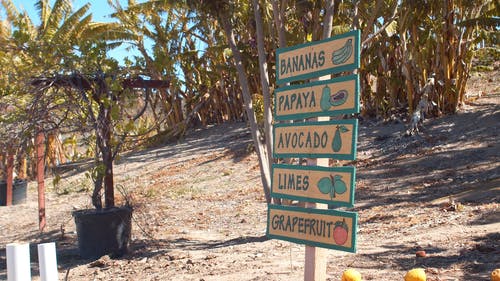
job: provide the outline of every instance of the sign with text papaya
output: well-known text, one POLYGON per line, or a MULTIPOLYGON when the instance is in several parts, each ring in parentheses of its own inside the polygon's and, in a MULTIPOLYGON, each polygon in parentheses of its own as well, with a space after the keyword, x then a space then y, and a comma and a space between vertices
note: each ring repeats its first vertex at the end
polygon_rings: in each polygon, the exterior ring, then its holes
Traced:
POLYGON ((358 75, 349 75, 325 81, 315 81, 307 84, 295 85, 280 88, 275 91, 275 120, 292 120, 323 116, 331 116, 341 114, 350 114, 359 112, 359 80, 358 75))
POLYGON ((270 238, 274 238, 307 245, 351 252, 356 252, 357 213, 343 211, 285 206, 275 205, 268 205, 267 236, 270 238))
POLYGON ((277 198, 328 204, 333 204, 339 206, 353 207, 354 203, 355 167, 332 167, 310 166, 301 166, 281 164, 273 164, 272 171, 271 196, 277 198))
POLYGON ((290 47, 277 49, 276 54, 276 70, 277 84, 282 84, 298 80, 302 80, 345 71, 351 71, 359 67, 359 51, 360 30, 354 30, 352 31, 323 40, 297 45, 290 47))
POLYGON ((274 141, 273 152, 275 158, 299 157, 308 158, 332 158, 342 160, 354 160, 356 155, 356 149, 357 131, 358 123, 357 119, 351 119, 347 120, 335 120, 323 122, 311 122, 289 123, 275 124, 274 129, 274 141))

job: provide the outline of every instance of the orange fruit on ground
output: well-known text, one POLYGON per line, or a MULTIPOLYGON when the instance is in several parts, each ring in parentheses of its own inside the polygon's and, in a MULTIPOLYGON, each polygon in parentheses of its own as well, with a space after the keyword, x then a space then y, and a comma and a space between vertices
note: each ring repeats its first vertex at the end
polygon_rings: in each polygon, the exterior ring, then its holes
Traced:
POLYGON ((407 272, 404 278, 405 281, 426 281, 426 275, 424 269, 420 268, 414 268, 407 272))
POLYGON ((342 281, 360 281, 362 280, 361 275, 359 272, 354 269, 348 269, 344 271, 342 275, 342 281))
POLYGON ((496 268, 498 269, 493 270, 491 274, 491 281, 500 281, 500 268, 496 268))

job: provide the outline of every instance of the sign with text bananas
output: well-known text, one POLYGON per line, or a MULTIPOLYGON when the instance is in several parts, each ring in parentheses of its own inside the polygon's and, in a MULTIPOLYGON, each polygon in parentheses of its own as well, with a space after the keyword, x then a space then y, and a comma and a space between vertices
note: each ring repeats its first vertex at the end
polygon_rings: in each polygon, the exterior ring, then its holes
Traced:
POLYGON ((325 75, 347 71, 351 71, 359 67, 360 41, 360 30, 354 30, 349 32, 326 39, 285 48, 279 48, 276 52, 276 77, 278 85, 298 80, 302 80, 325 75))

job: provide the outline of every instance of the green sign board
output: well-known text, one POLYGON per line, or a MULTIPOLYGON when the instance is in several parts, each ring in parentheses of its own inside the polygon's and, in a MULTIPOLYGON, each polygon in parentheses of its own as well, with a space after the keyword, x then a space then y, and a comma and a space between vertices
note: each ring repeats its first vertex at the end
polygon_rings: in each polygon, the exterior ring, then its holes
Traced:
POLYGON ((276 120, 292 120, 323 116, 330 116, 342 114, 346 114, 359 113, 359 80, 358 75, 350 75, 324 81, 315 81, 307 84, 295 85, 280 88, 275 91, 275 113, 274 115, 276 120))
POLYGON ((297 80, 301 80, 347 71, 351 71, 359 67, 359 56, 360 52, 359 48, 360 34, 360 30, 354 30, 349 32, 323 40, 308 43, 285 48, 279 48, 276 52, 276 69, 277 85, 282 84, 297 80))
POLYGON ((348 120, 334 120, 322 122, 311 122, 289 123, 275 124, 273 131, 274 137, 273 153, 275 158, 297 157, 310 158, 331 158, 343 160, 354 160, 356 155, 356 148, 358 119, 350 119, 348 120))
POLYGON ((274 238, 307 245, 351 252, 356 252, 357 213, 344 211, 296 207, 273 205, 268 205, 267 234, 268 238, 274 238))
POLYGON ((355 167, 332 167, 310 166, 300 166, 280 164, 273 164, 272 169, 271 197, 302 201, 329 204, 333 204, 339 206, 353 207, 354 203, 355 171, 355 167))

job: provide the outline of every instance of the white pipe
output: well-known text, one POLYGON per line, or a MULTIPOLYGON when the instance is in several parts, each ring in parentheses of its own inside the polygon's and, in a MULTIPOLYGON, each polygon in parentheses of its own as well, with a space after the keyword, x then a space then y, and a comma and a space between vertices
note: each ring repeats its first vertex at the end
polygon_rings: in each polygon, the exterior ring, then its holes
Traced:
POLYGON ((29 248, 29 243, 21 244, 15 243, 11 243, 6 245, 7 266, 7 281, 26 281, 31 280, 30 253, 29 248))
POLYGON ((39 266, 40 272, 40 281, 57 281, 58 279, 57 260, 56 255, 56 251, 55 242, 50 242, 52 243, 47 243, 39 244, 38 247, 39 266))

